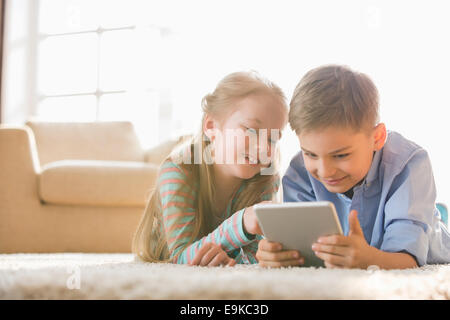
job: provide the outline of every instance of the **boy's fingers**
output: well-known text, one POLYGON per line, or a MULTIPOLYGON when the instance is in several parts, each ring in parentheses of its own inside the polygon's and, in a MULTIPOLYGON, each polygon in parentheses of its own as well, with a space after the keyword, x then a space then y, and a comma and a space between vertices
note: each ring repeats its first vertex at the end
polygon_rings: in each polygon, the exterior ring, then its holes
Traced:
POLYGON ((273 252, 258 250, 257 255, 258 260, 269 261, 278 262, 292 260, 298 260, 303 258, 299 252, 294 250, 285 251, 273 252))
POLYGON ((324 263, 327 263, 338 266, 345 266, 346 260, 346 258, 344 257, 326 253, 320 252, 315 252, 315 254, 316 256, 324 261, 324 263))
POLYGON ((328 253, 341 256, 348 256, 349 248, 351 247, 334 245, 329 245, 314 243, 312 247, 312 250, 321 252, 328 253))
POLYGON ((339 268, 343 268, 343 267, 336 265, 330 264, 332 263, 324 262, 326 268, 332 268, 330 269, 339 268))
POLYGON ((333 236, 324 237, 320 237, 317 241, 317 243, 322 244, 331 245, 335 245, 346 246, 352 243, 351 242, 349 238, 349 237, 341 235, 331 235, 333 236))
POLYGON ((296 266, 300 266, 304 264, 304 262, 300 262, 300 261, 296 259, 296 260, 275 261, 260 261, 259 264, 260 266, 265 267, 278 268, 283 267, 296 266))
POLYGON ((359 221, 358 217, 358 213, 356 210, 352 210, 349 215, 348 221, 349 219, 349 224, 350 228, 349 235, 355 235, 364 236, 364 234, 359 221))
POLYGON ((259 241, 258 248, 263 251, 276 252, 282 250, 282 245, 279 243, 275 242, 271 242, 266 239, 263 239, 259 241))

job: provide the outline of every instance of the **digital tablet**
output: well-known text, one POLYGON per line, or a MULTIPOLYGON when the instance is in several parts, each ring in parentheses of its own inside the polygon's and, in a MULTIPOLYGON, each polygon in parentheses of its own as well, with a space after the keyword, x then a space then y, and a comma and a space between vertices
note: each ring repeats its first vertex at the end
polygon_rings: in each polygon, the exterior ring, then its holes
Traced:
POLYGON ((342 229, 335 208, 334 204, 328 201, 319 201, 317 202, 297 202, 277 204, 258 204, 254 206, 255 213, 264 236, 270 241, 278 242, 283 245, 283 250, 298 250, 304 258, 304 266, 324 267, 323 261, 316 256, 311 248, 313 243, 320 237, 336 234, 343 234, 342 229))

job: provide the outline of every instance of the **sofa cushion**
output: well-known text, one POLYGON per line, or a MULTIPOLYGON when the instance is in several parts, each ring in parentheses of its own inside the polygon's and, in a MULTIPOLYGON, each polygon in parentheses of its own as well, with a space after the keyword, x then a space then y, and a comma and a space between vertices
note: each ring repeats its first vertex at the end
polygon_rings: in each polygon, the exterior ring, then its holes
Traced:
POLYGON ((120 207, 144 207, 147 199, 155 183, 158 169, 157 165, 140 162, 116 161, 74 160, 65 160, 50 163, 42 167, 38 185, 41 202, 52 204, 96 206, 120 207))
POLYGON ((90 122, 68 123, 46 122, 29 121, 25 124, 31 128, 34 134, 41 166, 51 162, 62 160, 96 160, 119 161, 145 161, 145 156, 131 122, 122 121, 112 122, 90 122))

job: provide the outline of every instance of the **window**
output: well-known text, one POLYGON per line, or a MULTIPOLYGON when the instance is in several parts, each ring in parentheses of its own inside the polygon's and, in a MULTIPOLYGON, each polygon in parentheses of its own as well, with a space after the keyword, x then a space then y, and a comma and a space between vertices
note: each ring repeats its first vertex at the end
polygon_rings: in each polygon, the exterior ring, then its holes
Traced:
POLYGON ((26 86, 25 90, 30 97, 28 118, 46 121, 119 121, 128 120, 133 122, 143 145, 150 146, 167 137, 167 133, 159 130, 159 123, 171 124, 171 98, 165 85, 161 80, 164 63, 163 59, 166 48, 170 41, 171 31, 168 27, 151 23, 141 23, 136 13, 140 10, 151 10, 151 4, 140 1, 68 0, 37 0, 33 1, 9 1, 16 11, 27 7, 29 25, 23 36, 28 42, 16 43, 17 48, 11 48, 10 60, 28 60, 28 64, 17 63, 13 66, 24 66, 21 74, 31 76, 29 80, 21 79, 26 86), (25 48, 28 56, 24 58, 25 52, 25 48), (166 109, 161 113, 162 106, 166 109))

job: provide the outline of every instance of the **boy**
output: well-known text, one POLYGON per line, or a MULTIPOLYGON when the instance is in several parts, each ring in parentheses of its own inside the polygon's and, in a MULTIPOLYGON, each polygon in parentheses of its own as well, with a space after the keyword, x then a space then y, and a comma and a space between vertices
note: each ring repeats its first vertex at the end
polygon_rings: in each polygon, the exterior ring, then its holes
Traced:
MULTIPOLYGON (((284 202, 328 200, 334 203, 345 235, 321 237, 312 247, 317 257, 323 260, 326 267, 366 268, 372 264, 384 269, 410 268, 433 263, 450 263, 450 233, 440 220, 439 212, 435 206, 436 190, 430 161, 426 151, 419 146, 394 132, 387 132, 384 124, 378 122, 378 92, 370 78, 345 66, 329 65, 311 70, 305 75, 296 88, 290 104, 289 121, 301 144, 301 150, 292 160, 282 181, 284 202)), ((281 244, 262 239, 259 244, 257 256, 260 265, 275 267, 301 265, 305 261, 297 251, 283 251, 281 244)))

